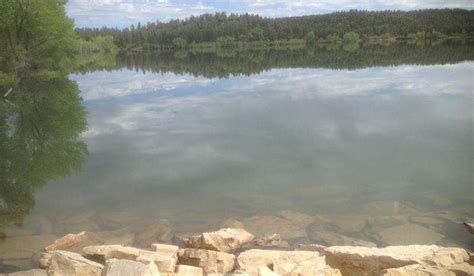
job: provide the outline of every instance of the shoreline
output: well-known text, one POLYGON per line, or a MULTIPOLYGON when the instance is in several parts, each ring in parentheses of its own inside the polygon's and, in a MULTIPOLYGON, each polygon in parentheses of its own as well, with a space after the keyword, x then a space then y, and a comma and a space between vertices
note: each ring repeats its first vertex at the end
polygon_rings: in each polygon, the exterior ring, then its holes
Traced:
MULTIPOLYGON (((181 246, 153 242, 140 248, 115 244, 108 245, 96 244, 96 234, 89 232, 82 232, 75 234, 68 234, 56 240, 35 256, 39 269, 7 274, 12 276, 29 275, 97 275, 116 276, 124 274, 131 275, 186 275, 190 276, 209 275, 331 275, 472 275, 474 271, 474 254, 461 248, 424 245, 391 246, 382 248, 362 246, 325 246, 317 244, 300 244, 291 249, 276 249, 282 238, 277 234, 261 237, 257 237, 241 228, 223 228, 217 231, 182 237, 178 237, 181 246)), ((152 237, 154 233, 150 230, 146 235, 152 237)))

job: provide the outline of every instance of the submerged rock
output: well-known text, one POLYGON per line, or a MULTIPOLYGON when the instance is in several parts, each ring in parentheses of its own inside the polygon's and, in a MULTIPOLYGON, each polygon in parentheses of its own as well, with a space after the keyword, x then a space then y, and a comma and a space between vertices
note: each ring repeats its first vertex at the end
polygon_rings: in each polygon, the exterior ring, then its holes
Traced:
POLYGON ((279 217, 273 216, 256 216, 244 220, 244 225, 247 230, 255 235, 260 237, 271 234, 278 233, 283 239, 287 240, 306 237, 306 232, 305 228, 287 219, 279 217))
POLYGON ((62 276, 66 275, 75 276, 100 276, 102 271, 103 265, 97 263, 89 260, 76 253, 64 251, 51 251, 51 259, 47 271, 48 275, 53 276, 62 276))
POLYGON ((344 273, 354 274, 359 273, 378 273, 386 269, 397 268, 413 265, 420 265, 423 267, 447 267, 464 263, 469 259, 467 252, 463 249, 457 248, 450 248, 435 246, 411 245, 409 246, 392 246, 384 248, 374 248, 343 246, 338 246, 330 247, 325 250, 326 256, 326 263, 332 267, 340 269, 344 273))
POLYGON ((253 240, 254 236, 248 232, 243 229, 233 228, 225 228, 214 232, 207 232, 197 236, 192 236, 188 238, 183 238, 182 241, 185 246, 191 248, 195 248, 212 250, 224 252, 233 252, 241 248, 242 245, 247 243, 253 240))
POLYGON ((444 236, 428 228, 415 224, 406 224, 400 225, 385 229, 380 232, 376 234, 377 239, 386 244, 391 245, 401 245, 420 244, 427 245, 431 244, 435 244, 440 241, 444 236))
POLYGON ((304 228, 313 223, 315 219, 311 216, 307 214, 292 211, 288 210, 283 210, 278 213, 278 215, 304 228))
POLYGON ((138 247, 145 248, 149 248, 152 243, 161 242, 170 243, 173 237, 173 233, 170 225, 167 220, 160 220, 155 223, 147 227, 142 231, 136 235, 136 239, 135 242, 138 247))
POLYGON ((236 219, 230 218, 225 220, 221 223, 220 228, 244 228, 244 226, 242 222, 236 219))
POLYGON ((234 267, 235 257, 234 255, 227 253, 216 251, 201 249, 189 248, 184 249, 180 249, 178 255, 178 260, 179 264, 201 267, 205 273, 226 273, 232 271, 234 267))
POLYGON ((369 247, 376 247, 376 244, 372 242, 351 237, 340 234, 333 231, 329 231, 324 227, 319 226, 321 225, 313 225, 309 227, 309 238, 317 242, 320 242, 329 246, 340 245, 362 246, 369 247))
POLYGON ((474 223, 472 223, 464 222, 463 224, 465 227, 469 232, 470 233, 474 235, 474 223))
POLYGON ((161 275, 156 266, 152 261, 148 264, 144 264, 136 261, 126 260, 111 259, 107 261, 102 273, 102 276, 120 276, 124 275, 145 276, 158 276, 161 275))
POLYGON ((290 246, 289 245, 288 242, 283 240, 280 235, 276 234, 272 234, 272 235, 265 236, 259 239, 255 240, 255 244, 256 246, 265 247, 281 247, 285 248, 290 246))
POLYGON ((30 236, 21 236, 9 237, 3 240, 2 241, 2 250, 0 250, 0 260, 24 259, 31 258, 34 252, 37 252, 41 250, 46 246, 54 241, 57 237, 53 235, 34 235, 30 236))
POLYGON ((325 250, 327 247, 322 245, 316 244, 299 244, 295 246, 296 251, 297 250, 308 251, 312 251, 317 252, 321 255, 323 255, 325 254, 325 250))
POLYGON ((413 216, 409 218, 411 221, 418 224, 431 225, 440 225, 444 223, 444 221, 434 217, 430 216, 413 216))

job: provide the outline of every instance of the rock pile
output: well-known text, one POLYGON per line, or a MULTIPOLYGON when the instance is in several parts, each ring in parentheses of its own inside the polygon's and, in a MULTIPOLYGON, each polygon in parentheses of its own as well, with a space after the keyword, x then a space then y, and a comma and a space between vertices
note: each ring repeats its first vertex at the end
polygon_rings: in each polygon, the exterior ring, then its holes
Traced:
MULTIPOLYGON (((181 238, 184 248, 173 245, 157 243, 144 245, 147 249, 118 245, 88 245, 82 248, 81 254, 63 250, 65 248, 75 248, 86 243, 87 234, 83 233, 66 235, 45 248, 40 261, 40 269, 7 274, 17 276, 63 275, 78 276, 112 276, 129 275, 148 276, 163 275, 167 276, 236 275, 260 276, 267 275, 324 275, 328 276, 337 275, 474 275, 473 255, 464 249, 431 245, 390 246, 383 248, 355 246, 332 246, 326 247, 315 244, 300 244, 292 251, 255 249, 250 247, 274 243, 282 238, 277 235, 263 236, 255 241, 253 235, 241 228, 225 228, 214 232, 208 232, 185 238, 181 238)), ((159 236, 153 233, 148 236, 159 236)))

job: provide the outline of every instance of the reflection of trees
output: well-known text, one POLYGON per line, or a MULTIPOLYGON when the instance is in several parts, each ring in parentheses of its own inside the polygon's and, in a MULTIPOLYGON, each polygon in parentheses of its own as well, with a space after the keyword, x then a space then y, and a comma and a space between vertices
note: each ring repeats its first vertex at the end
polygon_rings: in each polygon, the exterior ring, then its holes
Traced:
POLYGON ((14 91, 9 101, 0 101, 0 225, 10 223, 21 224, 25 215, 29 213, 34 205, 33 191, 53 179, 68 175, 74 170, 80 169, 87 151, 87 146, 79 138, 79 134, 86 129, 86 114, 81 102, 77 85, 68 79, 59 79, 51 81, 24 81, 14 91))
POLYGON ((101 66, 83 67, 81 72, 85 72, 100 69, 112 70, 125 67, 131 69, 159 72, 189 73, 195 76, 214 77, 228 77, 232 75, 250 75, 274 68, 320 68, 343 69, 356 69, 377 66, 388 66, 406 64, 439 64, 454 63, 474 59, 474 51, 471 43, 457 43, 449 42, 438 45, 426 45, 420 46, 403 43, 395 43, 388 45, 359 45, 359 43, 334 44, 333 49, 329 43, 328 48, 305 48, 289 50, 277 50, 273 49, 240 51, 236 49, 227 49, 215 52, 152 52, 122 54, 118 58, 116 64, 101 66))

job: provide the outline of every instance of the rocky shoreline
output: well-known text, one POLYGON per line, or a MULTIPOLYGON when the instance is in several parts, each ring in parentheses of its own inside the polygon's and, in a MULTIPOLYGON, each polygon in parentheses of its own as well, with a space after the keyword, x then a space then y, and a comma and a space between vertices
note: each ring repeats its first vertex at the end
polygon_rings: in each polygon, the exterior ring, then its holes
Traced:
MULTIPOLYGON (((44 248, 42 253, 35 255, 40 269, 4 274, 16 276, 65 275, 109 276, 130 275, 150 276, 155 275, 187 275, 191 276, 204 275, 254 275, 258 276, 277 275, 408 275, 474 275, 474 254, 461 248, 424 245, 390 246, 382 248, 362 246, 326 246, 315 244, 299 244, 292 248, 286 247, 279 233, 257 238, 251 233, 241 228, 223 228, 217 231, 177 237, 181 247, 175 245, 159 243, 144 244, 148 233, 142 233, 142 248, 114 244, 110 245, 94 244, 97 240, 97 233, 85 232, 65 235, 44 248), (286 250, 278 249, 282 245, 286 250), (266 246, 270 249, 260 249, 266 246)), ((155 236, 156 232, 150 231, 147 236, 155 236)))

